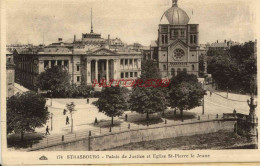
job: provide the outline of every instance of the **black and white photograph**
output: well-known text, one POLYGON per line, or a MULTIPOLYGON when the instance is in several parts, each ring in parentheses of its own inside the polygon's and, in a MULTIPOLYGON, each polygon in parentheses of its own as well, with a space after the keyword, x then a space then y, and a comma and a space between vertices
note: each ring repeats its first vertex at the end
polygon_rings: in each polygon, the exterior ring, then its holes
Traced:
MULTIPOLYGON (((2 149, 7 152, 2 154, 4 164, 11 159, 10 154, 18 154, 30 156, 36 154, 38 162, 51 162, 58 159, 71 162, 78 159, 87 164, 90 159, 98 161, 104 159, 118 163, 119 159, 138 162, 152 162, 157 159, 162 162, 173 163, 177 160, 183 162, 190 160, 202 161, 217 161, 212 150, 220 156, 236 155, 236 158, 226 157, 225 161, 242 160, 247 156, 247 161, 257 161, 255 157, 251 159, 246 149, 255 156, 260 155, 258 148, 258 133, 257 38, 256 0, 208 0, 79 0, 7 0, 1 6, 5 21, 5 41, 1 53, 1 64, 5 70, 5 78, 1 77, 2 86, 1 100, 2 136, 2 149), (194 150, 201 152, 193 155, 194 150)), ((25 157, 23 163, 30 163, 29 158, 25 157)))

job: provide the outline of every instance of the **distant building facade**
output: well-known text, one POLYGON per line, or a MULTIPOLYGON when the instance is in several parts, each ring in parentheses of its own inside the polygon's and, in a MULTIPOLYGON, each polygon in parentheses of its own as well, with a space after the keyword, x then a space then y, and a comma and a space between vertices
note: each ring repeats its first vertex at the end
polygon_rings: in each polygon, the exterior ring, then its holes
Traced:
POLYGON ((219 42, 218 40, 214 43, 213 43, 210 45, 208 47, 209 50, 227 50, 231 48, 231 47, 236 45, 240 45, 240 43, 229 40, 230 41, 224 40, 224 42, 219 42))
POLYGON ((13 61, 12 54, 11 52, 7 50, 6 55, 6 87, 7 85, 6 92, 6 97, 8 98, 14 95, 15 90, 14 89, 15 67, 13 61))
POLYGON ((152 41, 151 46, 151 56, 156 62, 163 77, 170 78, 174 76, 183 71, 187 72, 191 74, 198 76, 198 72, 199 48, 199 24, 189 24, 189 17, 185 11, 178 7, 177 0, 173 0, 173 3, 171 8, 164 12, 162 19, 167 19, 167 23, 163 24, 159 24, 158 34, 158 38, 156 41, 152 41))

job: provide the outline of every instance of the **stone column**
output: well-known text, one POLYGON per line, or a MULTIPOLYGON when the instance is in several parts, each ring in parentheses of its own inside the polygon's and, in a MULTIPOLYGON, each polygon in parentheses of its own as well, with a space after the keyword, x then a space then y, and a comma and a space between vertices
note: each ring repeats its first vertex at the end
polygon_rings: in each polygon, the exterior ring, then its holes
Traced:
POLYGON ((86 74, 87 76, 86 75, 87 81, 87 85, 91 85, 91 60, 87 60, 87 65, 86 74))
POLYGON ((109 70, 108 72, 109 68, 108 66, 109 64, 109 59, 107 59, 106 62, 106 81, 109 82, 109 70))
POLYGON ((48 61, 49 68, 51 68, 51 60, 48 61))
POLYGON ((95 65, 95 78, 98 82, 98 60, 96 60, 95 65))
POLYGON ((57 60, 55 60, 55 65, 53 66, 57 66, 57 60))
POLYGON ((132 58, 132 69, 134 69, 134 58, 132 58))
POLYGON ((62 60, 62 66, 64 66, 64 60, 62 60))

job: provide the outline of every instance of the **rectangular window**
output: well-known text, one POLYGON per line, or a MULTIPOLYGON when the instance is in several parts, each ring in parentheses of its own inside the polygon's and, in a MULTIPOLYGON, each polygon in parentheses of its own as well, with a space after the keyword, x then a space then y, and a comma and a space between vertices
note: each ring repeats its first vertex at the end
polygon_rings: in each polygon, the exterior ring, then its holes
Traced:
POLYGON ((128 78, 128 72, 125 72, 125 78, 128 78))
POLYGON ((124 78, 124 74, 125 73, 121 72, 121 78, 124 78))
POLYGON ((121 59, 120 62, 121 65, 123 65, 123 59, 121 59))
POLYGON ((134 76, 137 77, 138 77, 137 74, 137 72, 134 72, 134 76))
POLYGON ((130 72, 130 78, 134 77, 133 76, 133 72, 130 72))
POLYGON ((131 65, 132 65, 133 62, 131 58, 129 61, 130 66, 131 65))
POLYGON ((54 67, 56 61, 54 60, 52 60, 51 63, 51 67, 54 67))
POLYGON ((64 66, 67 67, 68 67, 68 60, 65 60, 64 62, 64 66))
POLYGON ((77 82, 80 82, 80 76, 77 76, 77 82))
POLYGON ((48 60, 44 60, 44 68, 45 68, 49 66, 49 61, 48 60))
POLYGON ((58 60, 57 63, 58 66, 61 66, 62 65, 62 61, 60 60, 58 60))
POLYGON ((125 59, 125 65, 128 65, 128 59, 125 59))
POLYGON ((80 71, 80 67, 81 66, 77 65, 77 71, 80 71))

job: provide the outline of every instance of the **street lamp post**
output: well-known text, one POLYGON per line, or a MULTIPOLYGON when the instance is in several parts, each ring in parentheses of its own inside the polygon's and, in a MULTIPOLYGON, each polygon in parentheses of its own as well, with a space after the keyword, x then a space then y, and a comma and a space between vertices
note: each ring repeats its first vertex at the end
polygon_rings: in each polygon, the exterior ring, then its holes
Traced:
MULTIPOLYGON (((203 94, 202 108, 202 115, 204 115, 205 103, 204 105, 205 101, 204 103, 204 98, 205 94, 203 94)), ((203 83, 203 91, 205 89, 204 86, 204 80, 203 83)))
POLYGON ((51 100, 51 107, 52 105, 52 93, 50 94, 51 100))
POLYGON ((53 129, 53 122, 52 124, 53 117, 53 113, 51 113, 51 132, 53 129))

